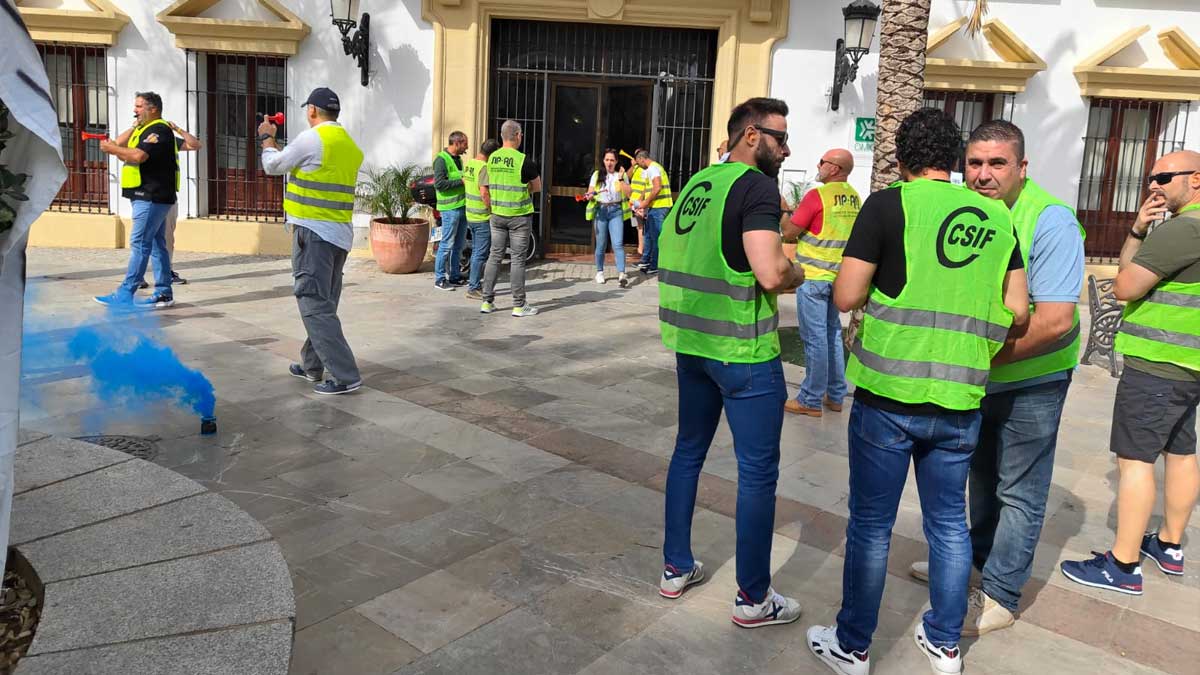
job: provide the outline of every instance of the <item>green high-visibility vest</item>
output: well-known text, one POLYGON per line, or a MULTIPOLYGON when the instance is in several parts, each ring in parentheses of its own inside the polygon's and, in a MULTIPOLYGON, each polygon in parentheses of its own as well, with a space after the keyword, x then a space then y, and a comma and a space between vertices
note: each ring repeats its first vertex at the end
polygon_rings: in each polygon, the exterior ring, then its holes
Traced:
POLYGON ((488 160, 489 191, 493 215, 512 217, 530 214, 534 211, 533 203, 527 186, 521 179, 521 172, 525 158, 524 154, 513 148, 504 147, 493 153, 488 160))
POLYGON ((815 235, 807 231, 802 234, 796 250, 796 256, 804 271, 806 280, 821 281, 833 281, 839 271, 844 250, 860 208, 860 197, 856 190, 846 182, 832 182, 816 188, 822 203, 822 223, 821 232, 815 235))
POLYGON ((985 392, 992 357, 1002 348, 1014 315, 1003 305, 1003 283, 1015 242, 1008 210, 1003 202, 989 199, 958 185, 920 178, 891 187, 900 190, 905 217, 904 240, 906 263, 906 284, 897 298, 891 298, 873 287, 847 369, 847 377, 858 386, 880 396, 907 403, 930 403, 953 410, 976 410, 985 392))
POLYGON ((363 160, 363 153, 343 127, 332 123, 326 123, 313 128, 322 140, 322 159, 320 167, 313 171, 304 171, 297 167, 290 172, 284 196, 284 209, 287 214, 299 218, 337 223, 350 223, 352 218, 358 172, 363 160))
POLYGON ((641 202, 644 198, 647 185, 643 175, 643 169, 635 163, 629 173, 631 192, 629 200, 641 202))
MULTIPOLYGON (((1151 361, 1169 363, 1188 369, 1200 371, 1200 283, 1183 283, 1164 278, 1144 298, 1128 303, 1123 311, 1122 323, 1115 341, 1115 349, 1121 353, 1151 361)), ((1200 204, 1194 204, 1180 210, 1175 217, 1191 211, 1200 211, 1200 204)), ((1158 227, 1169 226, 1169 221, 1158 227)))
MULTIPOLYGON (((464 206, 466 202, 464 184, 445 191, 435 188, 438 211, 444 211, 453 210, 464 206)), ((462 175, 452 156, 447 151, 443 150, 436 155, 444 160, 447 172, 447 179, 452 180, 462 180, 462 175)))
POLYGON ((484 201, 480 192, 478 183, 479 173, 486 165, 485 160, 471 159, 464 162, 462 177, 465 194, 466 217, 469 222, 488 222, 490 215, 490 211, 484 201))
MULTIPOLYGON (((599 201, 599 193, 605 186, 600 182, 598 171, 594 171, 589 182, 591 190, 594 194, 592 199, 588 200, 585 211, 585 219, 593 222, 599 201)), ((632 213, 631 205, 629 199, 622 194, 621 199, 622 213, 622 217, 624 221, 630 220, 632 213)))
POLYGON ((738 161, 710 166, 695 174, 682 191, 680 200, 667 215, 659 241, 659 316, 663 344, 670 350, 724 362, 758 363, 779 357, 778 316, 776 296, 761 290, 752 271, 736 272, 726 264, 722 251, 722 224, 725 201, 734 182, 747 172, 758 170, 738 161))
MULTIPOLYGON (((157 125, 164 126, 157 132, 160 137, 158 142, 169 143, 174 154, 175 168, 175 190, 178 191, 180 187, 180 173, 178 157, 178 146, 175 142, 175 137, 169 125, 162 119, 156 119, 134 128, 126 144, 127 148, 136 148, 139 144, 143 133, 157 125)), ((124 164, 121 169, 120 176, 120 189, 126 189, 136 188, 142 186, 141 165, 135 164, 124 164)))
MULTIPOLYGON (((990 379, 999 382, 1017 382, 1074 368, 1079 363, 1080 345, 1080 323, 1078 307, 1075 307, 1071 330, 1046 348, 1042 354, 992 368, 990 379)), ((1026 179, 1020 195, 1010 211, 1027 272, 1029 267, 1029 254, 1034 238, 1038 219, 1044 210, 1052 206, 1059 206, 1069 209, 1073 215, 1075 210, 1050 194, 1030 179, 1026 179)), ((1086 237, 1084 229, 1077 223, 1081 237, 1086 237)), ((1032 313, 1035 308, 1031 301, 1030 308, 1032 313)))
MULTIPOLYGON (((651 167, 657 167, 660 173, 661 188, 654 200, 651 204, 645 205, 648 208, 668 208, 673 206, 673 201, 669 178, 668 174, 661 164, 651 161, 651 167)), ((648 180, 642 175, 642 180, 644 184, 643 191, 643 195, 648 195, 653 188, 652 180, 648 180)))

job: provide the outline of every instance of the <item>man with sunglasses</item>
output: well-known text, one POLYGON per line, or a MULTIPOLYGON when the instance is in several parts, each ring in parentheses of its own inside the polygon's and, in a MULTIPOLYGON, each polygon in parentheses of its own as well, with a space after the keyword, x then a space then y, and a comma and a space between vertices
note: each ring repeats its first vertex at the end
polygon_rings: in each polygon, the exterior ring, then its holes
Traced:
POLYGON ((784 402, 788 396, 780 358, 777 293, 800 286, 804 272, 783 255, 778 229, 781 210, 776 176, 787 154, 787 104, 777 99, 753 98, 734 108, 728 122, 730 161, 712 165, 694 175, 681 192, 679 201, 668 215, 660 241, 659 308, 663 345, 676 353, 680 419, 676 443, 666 479, 664 565, 659 594, 672 599, 680 597, 688 587, 704 579, 703 565, 692 556, 691 528, 700 472, 723 410, 733 436, 738 472, 736 520, 736 594, 731 620, 740 627, 753 628, 796 621, 801 613, 800 604, 772 589, 770 567, 784 402))
POLYGON ((853 158, 846 149, 830 149, 819 159, 816 180, 822 185, 806 193, 790 217, 782 221, 782 233, 785 240, 799 239, 796 253, 804 271, 806 282, 796 293, 797 311, 805 356, 805 378, 795 399, 787 402, 784 409, 790 413, 821 418, 823 405, 834 412, 840 412, 847 392, 840 314, 833 302, 832 287, 841 263, 842 255, 860 208, 860 195, 847 181, 853 167, 853 158))
MULTIPOLYGON (((979 125, 970 135, 966 151, 965 184, 976 193, 1003 202, 1010 210, 1028 277, 1031 318, 1026 328, 1011 335, 993 361, 985 396, 981 404, 982 421, 978 444, 972 457, 969 481, 970 529, 974 566, 983 574, 980 584, 971 590, 962 634, 973 637, 1013 625, 1024 585, 1028 582, 1045 514, 1062 411, 1080 350, 1078 301, 1084 273, 1084 232, 1072 209, 1027 177, 1024 133, 1010 121, 996 120, 979 125)), ((917 562, 909 572, 919 580, 928 581, 928 562, 917 562)))
POLYGON ((1197 463, 1196 413, 1200 398, 1200 152, 1182 151, 1165 155, 1156 162, 1149 177, 1149 196, 1141 207, 1123 245, 1113 293, 1127 303, 1114 348, 1125 356, 1125 365, 1116 392, 1109 450, 1117 455, 1119 475, 1116 536, 1112 549, 1088 560, 1063 562, 1060 569, 1067 578, 1085 585, 1133 595, 1142 595, 1143 578, 1139 560, 1146 555, 1164 574, 1183 575, 1184 558, 1181 542, 1200 490, 1200 468, 1197 463), (1157 532, 1146 532, 1156 500, 1155 464, 1160 454, 1165 458, 1164 518, 1157 532), (1150 227, 1170 212, 1174 216, 1154 228, 1150 227))

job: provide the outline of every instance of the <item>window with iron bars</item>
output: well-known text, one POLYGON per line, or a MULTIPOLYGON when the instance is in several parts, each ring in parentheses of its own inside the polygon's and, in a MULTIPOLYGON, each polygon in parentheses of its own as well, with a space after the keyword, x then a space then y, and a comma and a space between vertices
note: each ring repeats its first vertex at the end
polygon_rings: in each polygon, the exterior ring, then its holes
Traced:
POLYGON ((967 141, 972 131, 984 122, 998 119, 1011 121, 1015 104, 1015 94, 967 91, 926 90, 923 97, 923 106, 936 108, 945 111, 955 119, 961 131, 962 141, 959 171, 965 166, 965 154, 967 141))
MULTIPOLYGON (((294 113, 287 102, 286 58, 241 54, 197 54, 197 88, 189 93, 189 107, 195 101, 206 150, 202 163, 201 208, 207 208, 207 217, 231 220, 283 220, 284 177, 266 175, 261 169, 261 147, 257 140, 258 114, 294 113)), ((277 137, 281 144, 286 143, 286 126, 279 126, 277 137)))
POLYGON ((108 157, 100 151, 97 140, 83 140, 81 132, 104 134, 109 133, 109 91, 107 82, 106 48, 38 43, 37 48, 44 64, 58 118, 64 162, 68 170, 67 178, 50 207, 56 210, 78 212, 110 213, 108 157))
POLYGON ((1093 259, 1113 259, 1118 257, 1127 232, 1148 192, 1146 178, 1156 160, 1166 154, 1183 149, 1190 110, 1188 102, 1181 102, 1094 98, 1091 102, 1084 149, 1077 206, 1078 215, 1086 230, 1085 253, 1093 259))

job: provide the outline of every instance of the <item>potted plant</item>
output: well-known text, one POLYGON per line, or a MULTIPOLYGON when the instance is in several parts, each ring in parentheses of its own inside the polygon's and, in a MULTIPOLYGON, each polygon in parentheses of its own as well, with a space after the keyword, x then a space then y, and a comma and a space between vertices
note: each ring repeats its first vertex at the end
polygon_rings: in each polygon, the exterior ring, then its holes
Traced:
POLYGON ((428 170, 414 164, 368 171, 366 180, 359 183, 357 198, 360 209, 373 215, 370 230, 370 242, 373 256, 384 273, 405 274, 417 271, 423 262, 428 245, 430 231, 428 219, 420 217, 422 207, 417 204, 409 184, 428 170))

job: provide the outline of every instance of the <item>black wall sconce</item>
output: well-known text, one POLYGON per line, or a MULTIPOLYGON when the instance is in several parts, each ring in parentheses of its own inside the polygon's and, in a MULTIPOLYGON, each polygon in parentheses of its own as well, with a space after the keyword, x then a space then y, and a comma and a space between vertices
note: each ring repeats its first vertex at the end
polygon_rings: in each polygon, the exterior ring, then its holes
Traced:
POLYGON ((839 109, 840 95, 843 87, 856 78, 858 64, 860 60, 869 50, 875 28, 880 12, 880 7, 867 0, 856 0, 842 9, 844 20, 844 37, 836 41, 835 69, 831 95, 831 109, 835 111, 839 109))
POLYGON ((364 12, 361 16, 361 20, 357 22, 353 19, 354 0, 331 0, 331 15, 333 24, 337 27, 341 34, 345 54, 356 60, 361 73, 360 81, 362 86, 368 86, 369 78, 370 14, 364 12), (349 33, 357 27, 353 35, 349 33))

